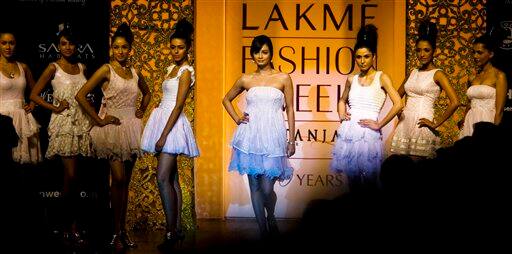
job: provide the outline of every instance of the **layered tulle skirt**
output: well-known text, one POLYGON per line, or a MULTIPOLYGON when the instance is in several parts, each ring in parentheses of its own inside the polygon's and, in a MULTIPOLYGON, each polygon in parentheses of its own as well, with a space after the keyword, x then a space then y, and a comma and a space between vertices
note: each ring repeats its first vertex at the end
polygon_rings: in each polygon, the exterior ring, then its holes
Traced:
POLYGON ((93 155, 92 141, 89 132, 91 128, 91 123, 90 119, 79 107, 76 103, 72 103, 69 108, 58 114, 53 113, 48 127, 49 141, 49 145, 46 154, 46 158, 51 158, 57 155, 62 156, 77 156, 75 155, 89 156, 93 155))
POLYGON ((122 161, 131 160, 136 156, 141 155, 140 145, 140 141, 142 130, 142 120, 135 117, 135 108, 124 108, 122 109, 107 109, 106 114, 114 116, 120 119, 121 124, 119 125, 109 124, 102 127, 96 126, 91 129, 90 134, 95 152, 98 158, 104 158, 112 160, 120 160, 122 161))
POLYGON ((34 118, 31 113, 26 113, 23 107, 23 100, 8 100, 6 101, 0 101, 0 114, 8 116, 12 118, 14 127, 18 136, 18 143, 17 147, 13 148, 13 160, 18 163, 24 164, 25 163, 36 163, 42 161, 39 138, 39 125, 34 118))
MULTIPOLYGON (((162 152, 172 154, 180 154, 192 157, 199 156, 199 152, 191 126, 185 115, 181 113, 166 139, 162 152)), ((141 147, 145 152, 155 153, 155 144, 159 139, 168 121, 169 117, 172 112, 172 108, 162 108, 158 107, 153 110, 147 122, 142 136, 141 147)))
POLYGON ((346 174, 349 178, 353 178, 357 177, 377 179, 382 161, 383 157, 383 147, 381 133, 371 129, 361 127, 356 119, 353 119, 348 121, 344 121, 338 129, 337 134, 337 138, 333 150, 333 158, 330 167, 332 172, 346 174))
POLYGON ((282 112, 271 114, 254 114, 250 111, 250 120, 248 123, 239 125, 235 133, 231 144, 233 148, 229 171, 236 171, 241 174, 256 175, 263 175, 269 178, 276 178, 280 181, 291 179, 293 175, 293 170, 286 153, 287 146, 286 131, 282 117, 282 112))

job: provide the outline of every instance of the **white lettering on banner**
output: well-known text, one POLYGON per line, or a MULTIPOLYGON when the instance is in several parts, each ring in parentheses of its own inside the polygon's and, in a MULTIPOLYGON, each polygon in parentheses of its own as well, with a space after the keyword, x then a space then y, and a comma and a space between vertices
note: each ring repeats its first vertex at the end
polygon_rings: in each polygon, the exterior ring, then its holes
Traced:
POLYGON ((59 191, 41 191, 43 192, 39 192, 40 196, 44 198, 59 198, 61 194, 59 191))
MULTIPOLYGON (((62 193, 59 191, 40 191, 38 195, 42 198, 48 199, 46 198, 60 198, 62 197, 62 193)), ((91 198, 95 199, 98 198, 98 194, 97 192, 93 192, 81 191, 79 193, 79 197, 82 198, 91 198)))
MULTIPOLYGON (((60 57, 60 52, 57 45, 54 43, 40 43, 38 46, 39 58, 42 59, 56 59, 60 57)), ((95 59, 96 57, 94 51, 92 47, 89 43, 84 43, 86 44, 79 44, 76 49, 77 49, 77 59, 81 60, 82 61, 86 60, 95 59)))

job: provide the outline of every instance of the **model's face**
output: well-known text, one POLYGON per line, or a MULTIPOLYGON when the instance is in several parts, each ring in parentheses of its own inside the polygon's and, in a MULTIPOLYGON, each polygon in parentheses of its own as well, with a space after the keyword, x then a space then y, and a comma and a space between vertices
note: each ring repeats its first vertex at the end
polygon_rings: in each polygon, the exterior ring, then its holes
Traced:
POLYGON ((421 41, 417 42, 415 51, 416 51, 418 59, 422 65, 429 64, 433 59, 434 50, 433 49, 431 45, 428 41, 421 41))
POLYGON ((260 50, 260 51, 255 53, 252 55, 253 59, 255 62, 260 68, 265 67, 270 64, 272 57, 272 56, 268 47, 269 46, 265 44, 260 50))
POLYGON ((2 33, 4 34, 0 34, 0 55, 8 59, 12 57, 14 54, 16 45, 16 41, 14 35, 10 33, 2 33))
POLYGON ((476 59, 476 64, 481 67, 485 66, 491 59, 493 56, 493 52, 490 51, 485 48, 484 44, 480 43, 477 43, 473 45, 474 55, 475 61, 476 59))
POLYGON ((171 40, 171 46, 170 44, 172 59, 176 62, 180 62, 184 60, 187 56, 187 54, 188 52, 186 43, 184 39, 176 38, 175 38, 171 40))
POLYGON ((358 48, 355 53, 355 57, 356 63, 361 71, 365 72, 369 70, 373 65, 375 59, 375 55, 367 48, 358 48))
POLYGON ((58 45, 60 53, 64 58, 69 58, 75 54, 76 52, 76 45, 64 37, 61 37, 59 41, 59 45, 58 45))
POLYGON ((124 62, 128 60, 129 55, 131 48, 129 44, 124 37, 116 37, 111 47, 114 55, 115 60, 119 62, 124 62))

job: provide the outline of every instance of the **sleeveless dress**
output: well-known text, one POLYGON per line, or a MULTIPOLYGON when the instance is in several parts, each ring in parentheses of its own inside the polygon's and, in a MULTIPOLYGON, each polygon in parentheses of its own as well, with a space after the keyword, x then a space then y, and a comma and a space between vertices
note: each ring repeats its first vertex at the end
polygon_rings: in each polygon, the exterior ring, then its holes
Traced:
MULTIPOLYGON (((177 95, 179 84, 179 80, 184 71, 187 70, 191 72, 191 82, 190 86, 193 86, 195 81, 195 73, 193 67, 187 65, 180 68, 176 77, 169 79, 167 79, 162 83, 163 97, 158 107, 153 110, 147 122, 142 136, 141 147, 145 152, 155 153, 155 145, 162 133, 173 110, 176 105, 177 95)), ((175 124, 168 135, 164 146, 161 152, 172 154, 182 154, 191 157, 195 157, 199 155, 199 153, 191 126, 183 111, 179 116, 175 124)), ((168 68, 168 75, 175 66, 174 65, 168 68)))
POLYGON ((381 87, 380 77, 383 72, 377 71, 371 84, 367 86, 360 86, 358 79, 359 75, 354 76, 350 89, 348 99, 351 116, 350 120, 343 121, 337 131, 337 137, 333 151, 333 158, 331 162, 331 171, 338 173, 343 173, 347 175, 349 179, 357 178, 377 180, 379 174, 383 156, 383 149, 382 136, 380 131, 376 131, 369 128, 363 127, 357 122, 362 119, 369 119, 377 121, 378 117, 386 98, 386 94, 381 87))
POLYGON ((120 119, 121 125, 108 124, 102 127, 96 126, 91 129, 90 133, 95 151, 98 158, 103 158, 123 161, 132 159, 132 155, 140 155, 140 141, 142 129, 142 124, 141 119, 136 118, 135 114, 136 108, 136 101, 139 94, 138 81, 138 77, 136 71, 131 67, 132 78, 128 80, 121 77, 115 72, 110 64, 107 64, 110 70, 110 82, 102 87, 103 96, 102 103, 99 113, 100 118, 104 118, 107 115, 111 115, 120 119))
POLYGON ((51 158, 56 155, 65 156, 74 156, 78 155, 89 156, 93 155, 91 140, 89 132, 92 126, 89 116, 84 112, 75 99, 75 95, 87 81, 83 73, 83 66, 79 63, 80 72, 74 75, 66 73, 57 63, 52 63, 57 69, 51 82, 53 89, 53 96, 54 98, 53 105, 58 106, 60 100, 66 100, 69 104, 69 108, 59 113, 52 113, 48 128, 49 140, 49 145, 46 154, 46 158, 51 158))
POLYGON ((433 78, 438 69, 434 69, 429 71, 419 71, 415 68, 411 73, 404 86, 407 97, 406 104, 402 113, 402 118, 396 128, 392 141, 390 151, 395 154, 399 154, 429 157, 434 156, 436 147, 439 139, 429 128, 425 127, 419 128, 417 123, 422 117, 432 121, 434 117, 434 103, 441 91, 439 86, 435 82, 433 78))
POLYGON ((241 174, 256 175, 263 175, 269 178, 276 178, 280 181, 291 179, 293 173, 293 169, 290 164, 286 153, 287 149, 287 131, 283 115, 284 93, 276 88, 268 86, 257 86, 251 88, 247 91, 246 98, 247 105, 245 111, 249 116, 249 122, 245 124, 240 124, 236 130, 231 144, 233 149, 231 161, 229 167, 229 171, 237 171, 241 174))
POLYGON ((496 110, 495 106, 496 96, 496 88, 486 85, 474 85, 469 87, 467 91, 467 95, 471 102, 470 110, 466 114, 463 127, 459 135, 460 139, 467 136, 472 136, 474 128, 474 124, 478 122, 489 122, 494 123, 495 114, 496 110))
POLYGON ((39 132, 39 125, 34 118, 31 113, 26 113, 23 108, 25 101, 24 96, 26 85, 25 73, 20 63, 16 62, 19 72, 19 76, 11 79, 0 72, 0 114, 1 114, 11 117, 14 126, 19 139, 17 146, 13 150, 12 156, 14 161, 18 163, 36 163, 41 161, 42 159, 38 134, 39 132))

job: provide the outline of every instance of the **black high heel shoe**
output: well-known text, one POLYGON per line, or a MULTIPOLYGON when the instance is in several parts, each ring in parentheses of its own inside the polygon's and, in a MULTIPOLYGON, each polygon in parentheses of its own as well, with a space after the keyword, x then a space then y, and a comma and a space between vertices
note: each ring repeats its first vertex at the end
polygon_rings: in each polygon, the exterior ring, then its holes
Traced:
POLYGON ((64 232, 63 234, 63 238, 67 245, 68 245, 81 248, 82 247, 84 247, 86 242, 82 235, 78 232, 64 232))
POLYGON ((178 229, 177 231, 176 229, 176 239, 179 247, 180 246, 181 246, 183 241, 184 241, 186 235, 184 231, 182 229, 178 229))
POLYGON ((126 247, 119 234, 114 234, 110 243, 109 244, 110 247, 117 250, 124 249, 126 247))
POLYGON ((270 235, 274 237, 279 235, 280 234, 276 219, 275 218, 274 216, 269 216, 265 219, 267 219, 267 225, 270 235))
POLYGON ((170 232, 166 232, 163 242, 157 246, 158 250, 162 251, 163 252, 167 251, 172 250, 174 246, 177 242, 178 241, 177 234, 175 233, 170 232))
POLYGON ((134 242, 126 231, 120 231, 119 236, 120 234, 121 239, 125 245, 131 248, 136 248, 137 246, 138 245, 134 242))

